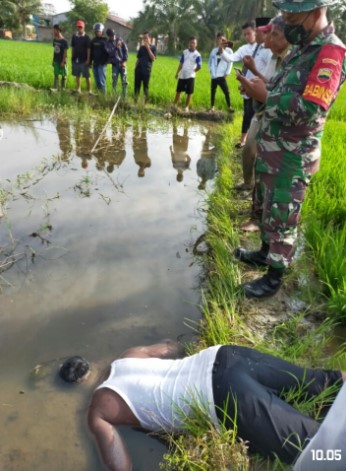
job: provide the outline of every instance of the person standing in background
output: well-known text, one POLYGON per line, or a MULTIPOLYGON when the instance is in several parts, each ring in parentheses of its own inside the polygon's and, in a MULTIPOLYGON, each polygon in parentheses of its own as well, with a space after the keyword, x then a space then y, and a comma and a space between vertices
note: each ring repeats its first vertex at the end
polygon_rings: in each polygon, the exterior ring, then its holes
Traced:
POLYGON ((137 54, 137 60, 135 68, 135 84, 134 91, 135 101, 137 102, 138 97, 142 82, 143 86, 146 103, 149 98, 149 84, 152 67, 152 63, 155 61, 157 53, 156 47, 153 45, 151 45, 151 40, 150 33, 146 31, 143 34, 143 43, 140 47, 137 54))
POLYGON ((71 43, 72 53, 72 75, 76 77, 77 93, 81 94, 81 76, 85 78, 88 93, 92 95, 91 89, 91 85, 89 69, 90 63, 90 40, 89 36, 85 32, 85 23, 79 19, 76 23, 77 28, 77 32, 73 35, 71 43))
POLYGON ((93 27, 94 32, 96 36, 91 40, 90 47, 90 64, 92 67, 95 81, 97 89, 104 93, 106 92, 106 65, 108 61, 108 55, 105 46, 107 39, 103 36, 104 26, 102 23, 95 23, 93 27))
POLYGON ((175 77, 178 81, 174 103, 173 107, 177 107, 179 102, 181 93, 185 91, 186 95, 185 112, 189 112, 189 108, 194 90, 194 85, 196 73, 201 69, 202 61, 200 53, 197 50, 197 39, 194 37, 190 37, 188 44, 188 48, 183 51, 175 77))
POLYGON ((223 32, 219 32, 216 37, 217 45, 211 52, 209 58, 208 65, 211 76, 211 112, 215 112, 215 98, 217 87, 220 87, 224 94, 229 112, 233 114, 234 110, 231 106, 229 90, 226 79, 232 69, 232 62, 226 62, 221 56, 225 49, 228 54, 234 53, 231 47, 231 45, 227 40, 223 32))
MULTIPOLYGON (((243 36, 247 44, 240 47, 237 51, 232 54, 228 54, 226 50, 223 51, 222 58, 229 62, 236 62, 243 61, 245 56, 249 56, 253 57, 259 70, 263 71, 271 57, 271 51, 264 49, 263 44, 256 42, 256 27, 263 26, 269 23, 270 18, 264 17, 246 23, 242 26, 243 36)), ((243 116, 241 135, 240 141, 236 144, 235 148, 240 148, 244 147, 246 141, 247 135, 254 112, 252 103, 252 99, 245 94, 243 94, 243 103, 244 107, 243 116)), ((247 69, 244 64, 242 72, 247 79, 251 79, 253 76, 252 72, 247 69)))
POLYGON ((60 26, 57 24, 53 26, 54 39, 53 42, 54 53, 53 56, 54 80, 54 89, 59 89, 59 77, 61 74, 61 89, 64 89, 66 86, 67 70, 67 54, 68 44, 65 38, 63 37, 60 26))
POLYGON ((106 50, 108 54, 108 59, 112 66, 112 86, 115 93, 116 91, 119 74, 121 78, 122 88, 122 94, 123 98, 126 98, 128 82, 127 81, 127 76, 126 65, 128 57, 128 49, 126 44, 121 37, 115 37, 115 32, 111 29, 107 29, 106 34, 108 39, 105 44, 106 50))

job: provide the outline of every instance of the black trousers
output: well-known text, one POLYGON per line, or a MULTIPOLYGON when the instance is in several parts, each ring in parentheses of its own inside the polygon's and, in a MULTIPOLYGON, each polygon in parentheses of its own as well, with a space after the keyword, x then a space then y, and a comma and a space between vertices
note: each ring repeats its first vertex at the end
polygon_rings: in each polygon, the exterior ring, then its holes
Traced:
POLYGON ((230 95, 228 85, 225 77, 220 77, 216 78, 211 79, 211 106, 213 107, 215 103, 215 99, 217 87, 219 86, 223 92, 227 103, 227 106, 230 107, 230 95))
POLYGON ((254 112, 252 99, 244 99, 243 102, 243 107, 244 105, 243 112, 242 131, 242 134, 246 134, 248 132, 254 112))
POLYGON ((147 101, 149 97, 149 86, 150 74, 144 74, 140 71, 139 70, 135 70, 135 77, 134 92, 135 98, 137 98, 140 92, 141 85, 143 82, 143 86, 145 98, 147 101))
POLYGON ((213 392, 217 416, 221 422, 225 421, 226 428, 233 428, 236 422, 238 436, 244 440, 249 441, 249 450, 267 457, 275 453, 284 462, 291 463, 295 460, 306 439, 313 436, 319 428, 319 423, 310 417, 303 414, 279 397, 280 393, 303 386, 307 397, 312 397, 317 395, 328 386, 335 384, 342 385, 341 371, 303 368, 273 356, 261 353, 250 348, 235 346, 223 346, 218 351, 213 370, 213 392), (225 419, 223 411, 227 402, 227 416, 225 419))

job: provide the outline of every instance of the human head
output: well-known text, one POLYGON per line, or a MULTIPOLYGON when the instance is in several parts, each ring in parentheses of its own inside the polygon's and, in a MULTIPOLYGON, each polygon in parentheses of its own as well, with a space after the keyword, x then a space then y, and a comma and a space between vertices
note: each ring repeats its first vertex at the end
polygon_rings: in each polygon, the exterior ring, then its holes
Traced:
POLYGON ((178 172, 176 178, 177 182, 182 182, 184 177, 183 173, 183 169, 178 169, 178 172))
POLYGON ((242 30, 243 36, 246 42, 250 44, 252 44, 256 42, 255 30, 256 26, 254 21, 250 21, 242 25, 242 30))
POLYGON ((116 45, 119 46, 122 42, 122 37, 118 36, 116 38, 116 45))
POLYGON ((87 376, 90 370, 89 364, 83 357, 79 356, 73 356, 66 359, 61 366, 59 371, 59 375, 65 382, 72 383, 78 383, 84 380, 87 376))
POLYGON ((104 29, 104 25, 101 23, 95 23, 93 27, 93 28, 95 35, 99 37, 102 36, 104 29))
POLYGON ((195 51, 197 47, 197 38, 193 36, 192 35, 189 39, 188 44, 188 49, 191 51, 195 51))
POLYGON ((147 31, 145 31, 142 36, 144 44, 145 43, 150 44, 150 37, 151 37, 149 32, 147 31))
POLYGON ((59 24, 55 24, 53 27, 53 32, 55 37, 59 37, 61 35, 61 31, 62 32, 59 24))
POLYGON ((272 29, 270 37, 270 48, 274 54, 281 54, 289 45, 284 33, 285 27, 285 22, 282 16, 278 15, 271 21, 272 29))
POLYGON ((265 38, 265 34, 269 32, 269 30, 263 28, 268 26, 270 23, 271 18, 269 17, 258 17, 260 18, 256 18, 256 41, 259 45, 260 44, 264 43, 265 38))
POLYGON ((301 46, 308 43, 322 31, 328 25, 327 12, 327 7, 338 3, 338 0, 316 0, 312 1, 302 0, 273 0, 273 5, 281 10, 285 23, 285 35, 287 40, 292 44, 299 45, 301 46))
POLYGON ((223 44, 226 40, 226 36, 225 36, 224 32, 218 32, 216 36, 216 39, 218 46, 223 46, 223 44))
POLYGON ((109 39, 114 39, 115 35, 115 33, 113 29, 109 28, 106 30, 106 34, 109 39))
POLYGON ((79 20, 76 22, 76 26, 78 30, 79 35, 80 34, 83 34, 84 32, 85 27, 85 23, 81 20, 79 20))

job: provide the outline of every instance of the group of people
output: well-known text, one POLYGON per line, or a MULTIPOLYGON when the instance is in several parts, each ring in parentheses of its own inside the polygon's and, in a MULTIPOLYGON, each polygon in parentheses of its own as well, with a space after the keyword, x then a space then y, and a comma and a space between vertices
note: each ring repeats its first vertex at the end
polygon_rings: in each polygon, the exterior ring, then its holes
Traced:
MULTIPOLYGON (((188 357, 180 358, 178 346, 169 340, 147 347, 136 347, 127 351, 106 369, 93 394, 88 411, 88 425, 95 439, 104 464, 110 471, 131 471, 132 461, 118 429, 122 425, 142 428, 149 431, 180 432, 185 430, 184 417, 192 416, 197 404, 216 430, 223 426, 237 430, 238 437, 246 442, 250 451, 265 457, 275 457, 294 466, 294 471, 341 471, 346 469, 346 418, 337 419, 344 410, 346 371, 303 368, 270 355, 236 345, 212 346, 188 357), (313 400, 329 389, 329 398, 334 400, 322 423, 296 409, 289 401, 289 392, 302 391, 306 400, 313 400)), ((279 289, 284 271, 291 263, 296 244, 299 217, 306 190, 312 176, 318 169, 320 154, 320 139, 329 109, 335 99, 346 74, 345 47, 337 37, 327 18, 327 7, 334 4, 336 0, 274 0, 273 4, 283 12, 281 16, 257 26, 246 24, 243 29, 247 44, 234 53, 222 40, 212 60, 218 66, 222 60, 229 63, 243 58, 244 68, 236 74, 244 96, 244 118, 240 148, 244 148, 253 133, 257 138, 248 146, 254 149, 255 175, 253 210, 261 231, 262 247, 257 252, 239 248, 234 252, 237 259, 250 265, 270 267, 265 275, 244 285, 245 295, 260 298, 273 294, 279 289), (269 58, 266 67, 261 61, 267 54, 269 58), (271 49, 275 56, 265 53, 264 49, 271 49)), ((71 383, 95 379, 95 373, 84 358, 78 356, 67 359, 60 368, 60 378, 71 383)), ((188 70, 196 72, 200 66, 193 39, 188 53, 184 53, 178 71, 188 70)), ((191 88, 191 81, 179 85, 178 94, 191 88)), ((225 89, 222 79, 211 85, 225 89)), ((182 80, 190 79, 183 74, 182 80)))
MULTIPOLYGON (((252 298, 263 298, 275 294, 282 284, 284 273, 291 264, 297 247, 298 229, 302 206, 308 186, 314 173, 318 171, 321 154, 321 138, 328 113, 345 79, 346 71, 345 46, 335 34, 333 25, 327 19, 327 7, 334 4, 335 0, 274 0, 274 4, 282 11, 282 15, 271 20, 265 25, 256 29, 254 52, 243 57, 245 73, 237 72, 240 88, 244 95, 244 111, 242 135, 237 147, 242 149, 242 158, 244 181, 236 190, 253 190, 253 202, 250 220, 242 227, 246 230, 259 228, 262 243, 259 250, 253 251, 238 247, 234 252, 235 259, 255 267, 267 267, 267 273, 241 286, 246 296, 252 298), (272 51, 265 62, 261 50, 272 51)), ((238 51, 227 59, 232 61, 235 55, 239 56, 238 51)), ((245 24, 244 33, 249 28, 245 24)))
MULTIPOLYGON (((90 75, 90 67, 92 69, 97 89, 102 93, 106 93, 106 75, 107 63, 112 65, 112 87, 116 92, 119 75, 121 80, 123 98, 126 97, 128 84, 126 67, 128 56, 128 49, 125 41, 110 28, 106 30, 104 36, 104 25, 98 22, 93 26, 94 36, 91 40, 85 31, 85 23, 80 20, 76 22, 77 31, 73 36, 71 41, 72 57, 72 75, 76 77, 76 85, 77 93, 81 93, 81 77, 85 78, 88 93, 92 94, 90 75)), ((142 83, 146 99, 148 96, 148 88, 152 63, 156 57, 156 47, 151 45, 150 34, 146 32, 143 36, 143 43, 138 52, 135 73, 135 97, 138 97, 142 83)), ((67 56, 68 42, 63 36, 60 25, 54 25, 53 29, 54 35, 53 45, 54 49, 53 61, 54 73, 54 88, 59 89, 59 78, 61 75, 61 89, 65 88, 67 73, 67 56)))

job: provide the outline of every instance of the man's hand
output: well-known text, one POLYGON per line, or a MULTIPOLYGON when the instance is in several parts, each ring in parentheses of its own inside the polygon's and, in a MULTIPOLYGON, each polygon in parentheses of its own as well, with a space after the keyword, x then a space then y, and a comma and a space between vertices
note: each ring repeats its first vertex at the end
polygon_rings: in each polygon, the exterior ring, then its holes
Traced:
POLYGON ((246 55, 243 59, 244 66, 252 72, 253 72, 253 74, 256 69, 255 62, 253 57, 249 55, 246 55))
POLYGON ((267 95, 267 91, 266 84, 260 78, 254 77, 253 79, 249 80, 239 74, 238 74, 236 78, 241 84, 242 89, 245 91, 246 95, 262 103, 266 102, 267 95))

